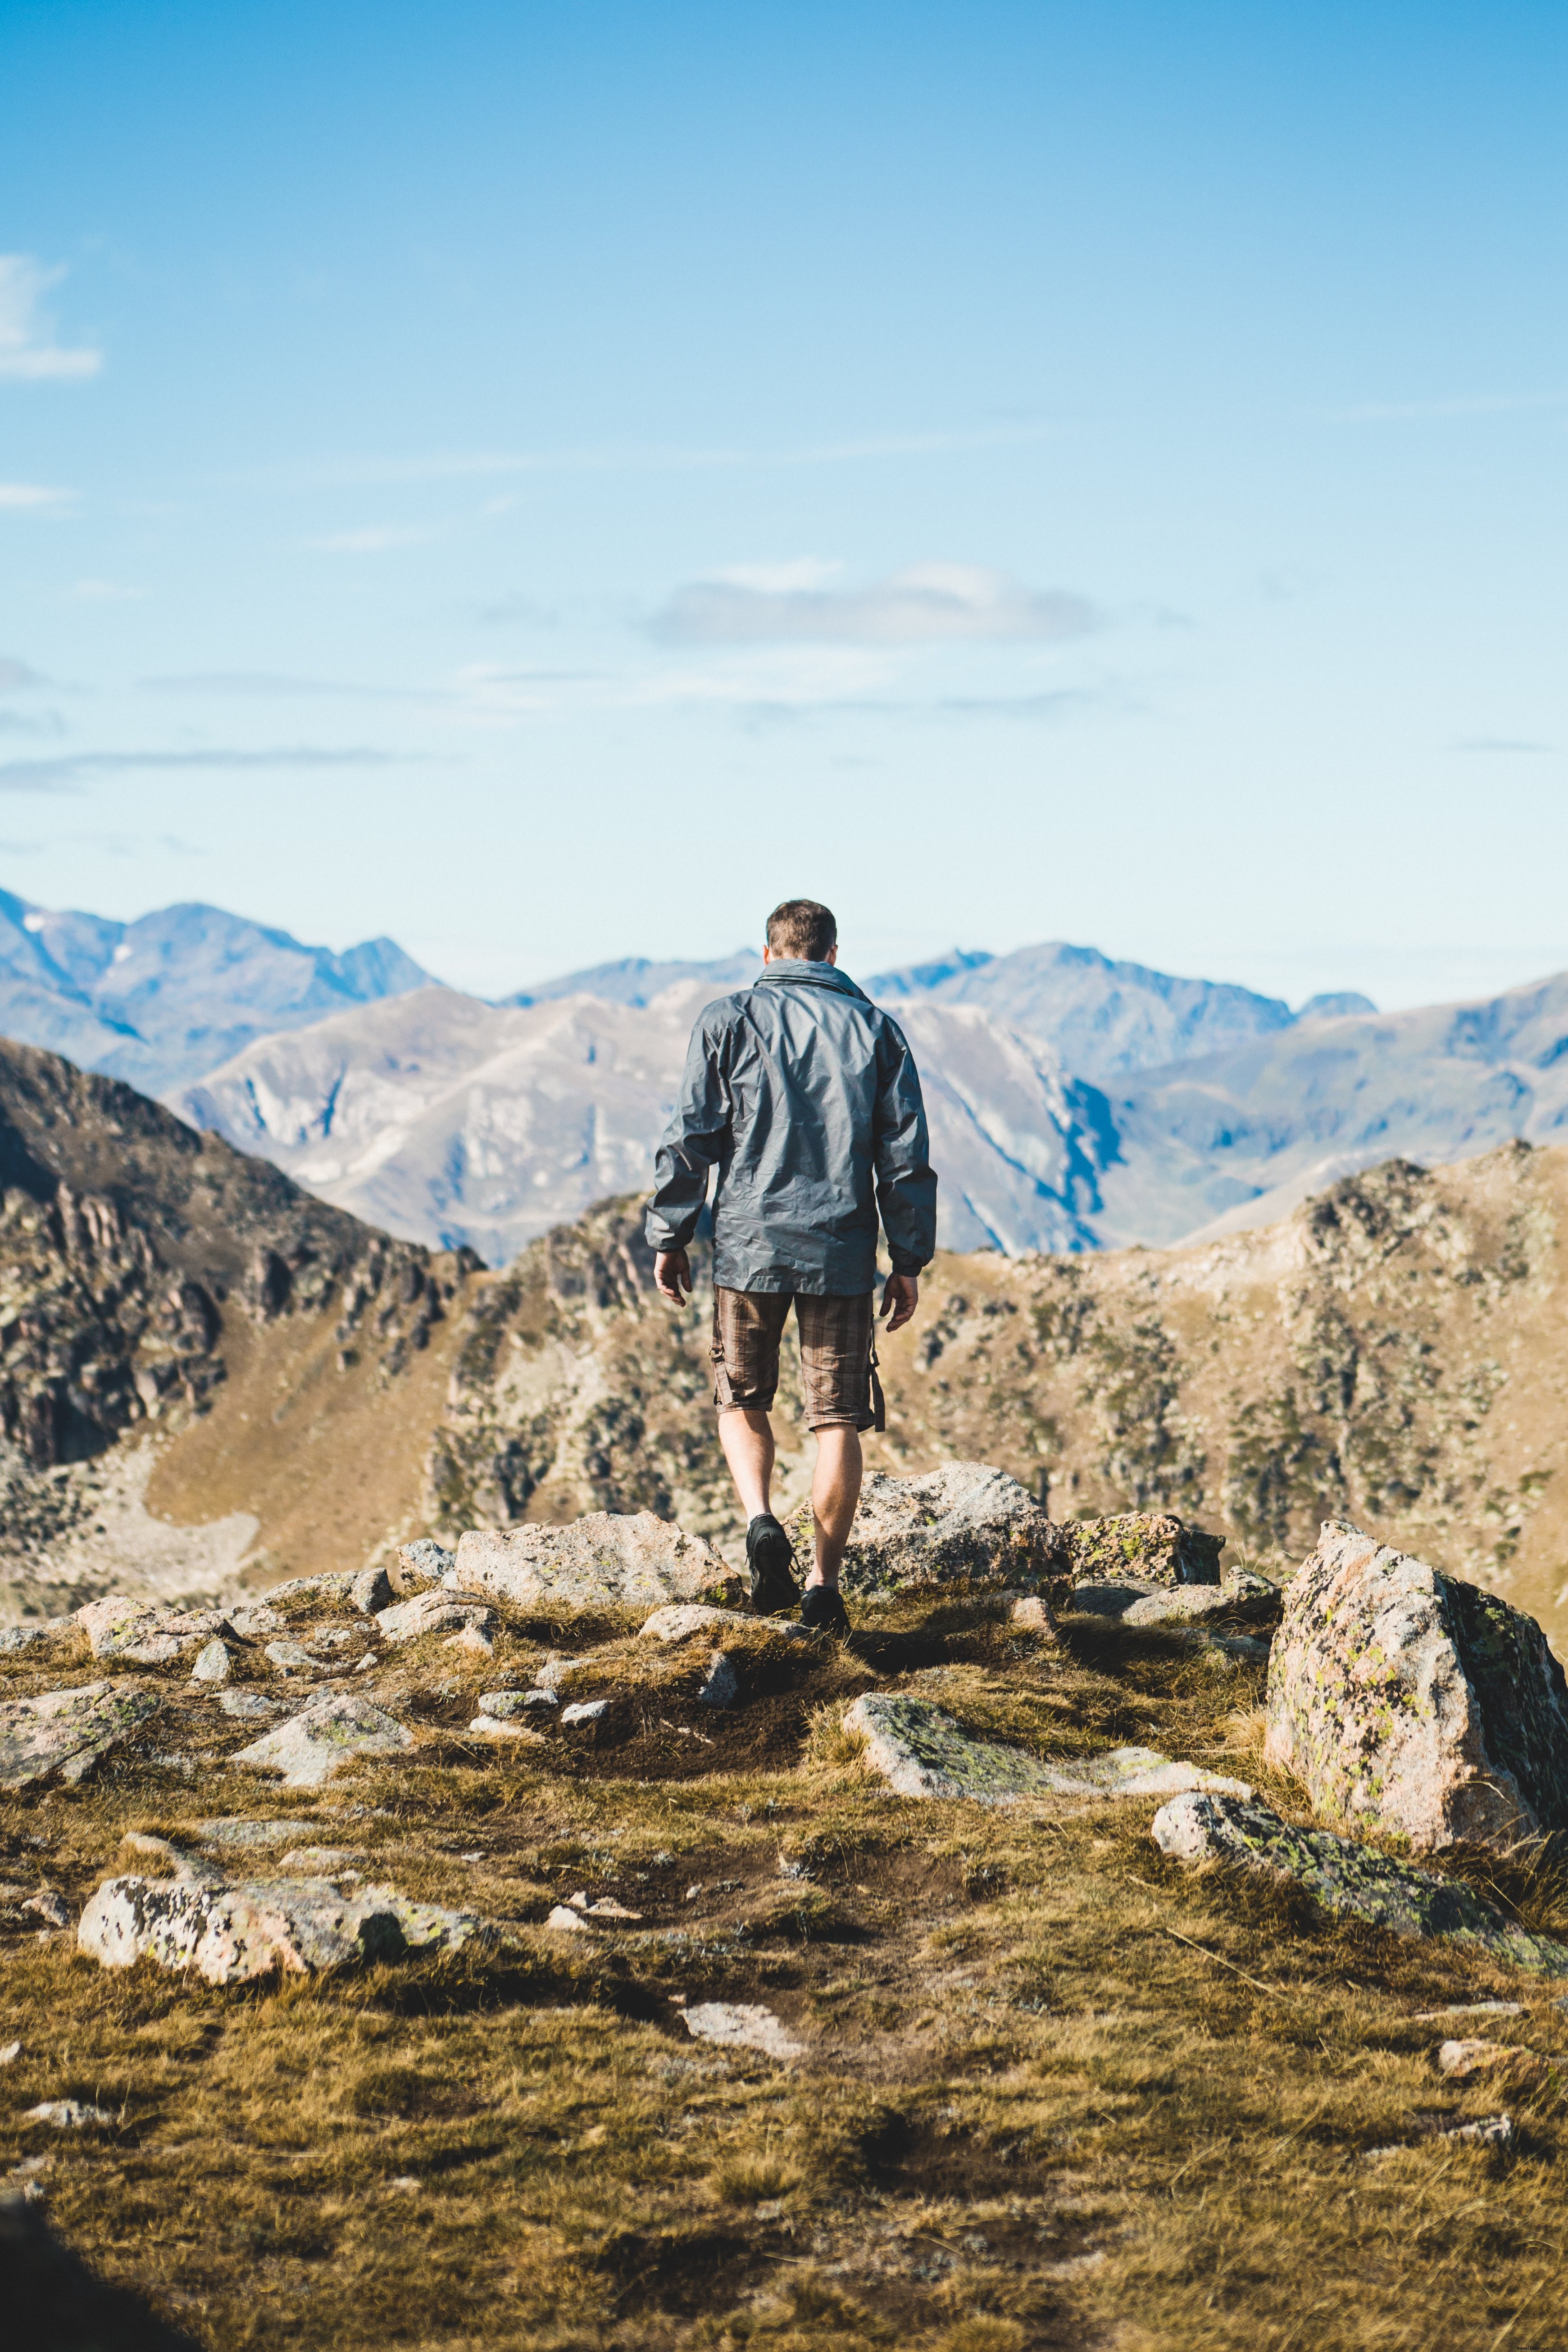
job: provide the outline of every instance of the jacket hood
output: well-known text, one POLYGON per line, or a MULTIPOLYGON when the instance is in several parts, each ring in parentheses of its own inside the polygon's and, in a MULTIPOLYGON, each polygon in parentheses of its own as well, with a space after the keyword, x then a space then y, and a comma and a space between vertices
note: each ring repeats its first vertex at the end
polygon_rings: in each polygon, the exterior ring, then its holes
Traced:
POLYGON ((753 986, 801 984, 824 988, 869 1003, 864 992, 845 972, 825 962, 791 959, 775 959, 763 968, 753 986))

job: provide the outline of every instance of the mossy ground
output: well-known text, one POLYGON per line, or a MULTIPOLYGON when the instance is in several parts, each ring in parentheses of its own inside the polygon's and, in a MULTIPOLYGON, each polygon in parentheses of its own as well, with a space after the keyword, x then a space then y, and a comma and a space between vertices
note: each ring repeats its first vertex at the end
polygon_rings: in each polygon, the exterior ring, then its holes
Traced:
MULTIPOLYGON (((1324 1920, 1259 1883, 1183 1872, 1151 1843, 1152 1801, 984 1808, 900 1800, 868 1777, 837 1720, 859 1689, 913 1686, 980 1731, 1060 1757, 1134 1740, 1243 1774, 1297 1820, 1300 1794, 1260 1765, 1257 1676, 1165 1636, 1070 1619, 1057 1646, 1016 1633, 996 1601, 962 1596, 870 1611, 853 1647, 798 1656, 763 1628, 741 1640, 747 1701, 726 1717, 696 1704, 706 1645, 657 1652, 612 1622, 511 1625, 488 1665, 429 1642, 361 1680, 420 1731, 419 1757, 359 1768, 320 1791, 284 1790, 222 1762, 252 1732, 179 1689, 149 1749, 194 1759, 174 1768, 136 1754, 82 1789, 8 1801, 0 1812, 0 1876, 84 1895, 116 1866, 124 1829, 164 1832, 219 1812, 309 1820, 324 1843, 364 1849, 364 1874, 506 1923, 492 1948, 340 1979, 222 1990, 142 1969, 115 1975, 78 1956, 71 1936, 13 1929, 1 1949, 0 2039, 24 2047, 0 2076, 0 2168, 35 2164, 56 2230, 108 2281, 132 2288, 193 2341, 209 2347, 598 2347, 918 2346, 969 2352, 1109 2345, 1122 2352, 1292 2352, 1292 2347, 1568 2347, 1562 2073, 1529 2095, 1436 2072, 1443 2026, 1415 2012, 1501 1995, 1527 2007, 1490 2031, 1549 2054, 1568 2053, 1560 1987, 1324 1920), (570 1693, 617 1692, 605 1744, 488 1746, 465 1735, 475 1696, 551 1645, 591 1655, 570 1693), (709 2000, 763 2002, 808 2046, 794 2067, 691 2039, 680 2008, 709 2000), (544 1928, 546 1911, 580 1890, 644 1915, 576 1937, 544 1928), (20 2119, 36 2101, 75 2097, 113 2111, 112 2129, 66 2135, 20 2119), (1441 2138, 1442 2127, 1507 2106, 1517 2136, 1505 2152, 1441 2138)), ((1501 1885, 1541 1927, 1568 1925, 1558 1881, 1516 1870, 1501 1885)))

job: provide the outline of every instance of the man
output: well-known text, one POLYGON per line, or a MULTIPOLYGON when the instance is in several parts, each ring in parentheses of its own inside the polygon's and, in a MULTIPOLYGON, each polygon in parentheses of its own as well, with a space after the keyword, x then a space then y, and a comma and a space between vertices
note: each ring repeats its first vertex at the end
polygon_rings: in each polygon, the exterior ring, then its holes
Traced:
POLYGON ((918 1276, 934 1255, 936 1185, 917 1069, 900 1029, 837 968, 837 926, 828 908, 807 899, 785 900, 768 918, 763 972, 754 985, 708 1005, 692 1032, 679 1104, 660 1145, 647 1227, 659 1293, 680 1307, 692 1286, 688 1249, 705 1200, 709 1169, 718 1169, 713 1211, 714 1307, 711 1354, 721 1442, 745 1514, 753 1609, 771 1615, 800 1606, 804 1624, 837 1635, 849 1631, 837 1578, 861 1488, 861 1430, 884 1426, 873 1345, 879 1208, 893 1265, 880 1306, 889 1334, 910 1321, 919 1301, 918 1276), (806 1423, 818 1438, 812 1496, 816 1559, 803 1597, 795 1580, 793 1546, 769 1505, 774 1446, 769 1416, 777 1386, 780 1340, 793 1298, 800 1339, 806 1423))

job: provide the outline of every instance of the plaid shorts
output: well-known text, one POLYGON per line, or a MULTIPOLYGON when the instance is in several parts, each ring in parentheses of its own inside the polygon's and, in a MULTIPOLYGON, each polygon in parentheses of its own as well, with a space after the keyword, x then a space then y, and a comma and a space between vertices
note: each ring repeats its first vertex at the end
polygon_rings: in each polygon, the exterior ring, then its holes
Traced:
MULTIPOLYGON (((874 1293, 850 1296, 793 1295, 800 1342, 805 1420, 807 1427, 848 1426, 860 1430, 884 1427, 880 1385, 874 1370, 874 1293)), ((715 1401, 720 1409, 740 1407, 767 1412, 773 1407, 778 1381, 780 1344, 793 1297, 788 1292, 749 1293, 715 1286, 711 1349, 715 1401)))

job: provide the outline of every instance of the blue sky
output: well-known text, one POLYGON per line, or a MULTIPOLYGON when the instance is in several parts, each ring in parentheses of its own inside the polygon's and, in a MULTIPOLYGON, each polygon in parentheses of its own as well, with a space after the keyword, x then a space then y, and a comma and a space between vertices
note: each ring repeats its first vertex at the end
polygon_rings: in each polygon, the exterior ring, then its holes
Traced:
POLYGON ((1289 996, 1357 986, 1388 1004, 1481 992, 1568 964, 1568 688, 1563 682, 1565 13, 1559 5, 927 5, 224 6, 9 3, 0 26, 0 881, 31 898, 127 917, 175 898, 210 898, 336 945, 384 929, 446 978, 489 993, 608 955, 724 952, 785 892, 830 900, 854 971, 941 949, 1060 938, 1289 996))

